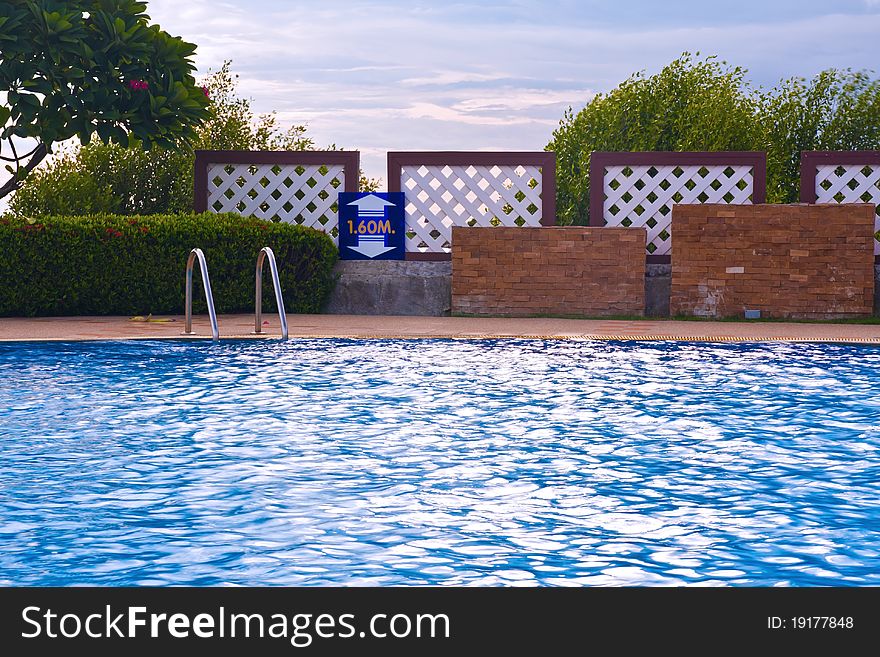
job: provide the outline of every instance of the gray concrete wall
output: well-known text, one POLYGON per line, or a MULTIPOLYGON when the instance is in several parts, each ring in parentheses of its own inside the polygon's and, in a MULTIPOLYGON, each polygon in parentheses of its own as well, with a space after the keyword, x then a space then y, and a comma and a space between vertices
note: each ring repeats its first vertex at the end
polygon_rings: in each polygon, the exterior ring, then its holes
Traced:
MULTIPOLYGON (((451 312, 451 262, 383 261, 340 261, 336 267, 338 282, 324 312, 332 314, 402 315, 444 316, 451 312)), ((669 299, 671 280, 671 264, 648 264, 646 268, 645 288, 646 296, 646 316, 662 317, 669 315, 669 299)), ((880 265, 875 265, 875 315, 880 317, 880 265)))
POLYGON ((451 261, 433 262, 381 260, 377 261, 359 260, 338 261, 336 268, 338 281, 324 312, 334 314, 443 316, 450 314, 451 300, 451 261))
POLYGON ((669 307, 671 280, 671 264, 658 264, 648 263, 646 267, 645 282, 645 315, 651 317, 661 317, 669 315, 669 307))
POLYGON ((874 305, 874 316, 880 316, 880 265, 875 264, 875 282, 874 305))

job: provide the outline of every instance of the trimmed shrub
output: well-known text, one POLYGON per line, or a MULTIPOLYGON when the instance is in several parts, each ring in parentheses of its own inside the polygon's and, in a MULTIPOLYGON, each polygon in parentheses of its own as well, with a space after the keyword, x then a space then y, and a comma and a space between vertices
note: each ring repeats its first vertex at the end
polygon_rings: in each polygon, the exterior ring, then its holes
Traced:
MULTIPOLYGON (((0 316, 118 315, 175 314, 184 313, 185 263, 191 248, 198 247, 205 252, 217 313, 252 312, 254 307, 254 276, 257 253, 266 245, 275 252, 287 312, 296 313, 319 313, 335 283, 334 266, 338 252, 329 235, 314 229, 231 214, 206 213, 198 215, 43 217, 36 220, 9 216, 0 216, 0 316)), ((193 282, 193 312, 206 312, 203 288, 197 262, 193 282)), ((263 304, 265 312, 275 310, 274 291, 267 264, 264 271, 263 304)))

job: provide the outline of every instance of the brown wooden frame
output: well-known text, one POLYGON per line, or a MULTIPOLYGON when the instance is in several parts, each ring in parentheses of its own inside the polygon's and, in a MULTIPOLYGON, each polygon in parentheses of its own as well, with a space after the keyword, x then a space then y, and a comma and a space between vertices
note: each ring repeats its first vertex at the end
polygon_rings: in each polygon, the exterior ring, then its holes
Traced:
MULTIPOLYGON (((509 152, 468 151, 400 151, 387 153, 387 183, 389 192, 407 191, 401 189, 401 175, 403 166, 486 166, 503 165, 507 166, 524 165, 541 167, 542 187, 541 226, 552 226, 556 224, 556 152, 544 151, 509 152)), ((451 254, 440 253, 406 252, 406 260, 442 261, 451 259, 451 254)))
POLYGON ((360 163, 360 153, 356 151, 241 151, 219 150, 196 150, 195 155, 194 178, 194 212, 208 212, 207 202, 208 194, 207 186, 208 182, 207 173, 209 164, 302 165, 344 165, 344 183, 342 192, 357 192, 359 188, 360 163))
POLYGON ((820 165, 844 165, 861 164, 871 166, 880 165, 880 151, 872 150, 864 151, 806 151, 801 153, 800 170, 800 202, 805 203, 815 204, 817 197, 815 188, 817 173, 816 167, 820 165))

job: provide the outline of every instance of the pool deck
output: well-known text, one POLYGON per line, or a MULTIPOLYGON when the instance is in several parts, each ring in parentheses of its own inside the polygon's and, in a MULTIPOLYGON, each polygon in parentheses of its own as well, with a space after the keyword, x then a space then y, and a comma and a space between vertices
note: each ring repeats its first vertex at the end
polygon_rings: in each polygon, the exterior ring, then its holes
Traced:
MULTIPOLYGON (((509 338, 664 340, 725 342, 754 341, 833 342, 880 344, 880 324, 787 323, 783 322, 726 322, 658 320, 596 320, 541 318, 477 318, 453 317, 320 315, 288 315, 290 337, 306 338, 327 337, 350 338, 509 338)), ((184 316, 169 316, 142 318, 108 316, 101 317, 0 318, 0 341, 118 340, 183 338, 184 316)), ((278 316, 264 315, 263 335, 254 335, 253 314, 219 316, 220 338, 279 337, 278 316)), ((195 316, 193 324, 196 339, 210 338, 208 316, 195 316)))

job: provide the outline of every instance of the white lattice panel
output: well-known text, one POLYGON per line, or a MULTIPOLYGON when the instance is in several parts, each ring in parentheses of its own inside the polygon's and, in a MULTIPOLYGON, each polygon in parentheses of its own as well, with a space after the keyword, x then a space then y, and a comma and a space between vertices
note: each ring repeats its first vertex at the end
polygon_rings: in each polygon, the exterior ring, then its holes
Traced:
MULTIPOLYGON (((816 189, 817 203, 875 203, 875 235, 880 229, 880 165, 876 164, 870 165, 852 164, 848 165, 820 165, 816 167, 816 189)), ((875 238, 875 255, 880 255, 880 242, 875 238)))
POLYGON ((677 203, 697 204, 710 203, 750 204, 753 191, 753 167, 749 165, 731 166, 714 164, 710 166, 692 165, 617 165, 605 167, 603 213, 606 225, 645 227, 647 231, 647 253, 654 255, 670 254, 672 206, 677 203))
POLYGON ((444 253, 450 250, 452 226, 525 226, 536 227, 541 225, 541 172, 538 166, 423 166, 405 165, 401 169, 401 190, 406 194, 407 206, 406 211, 407 251, 444 253))
POLYGON ((344 189, 343 165, 322 165, 266 164, 262 165, 246 164, 211 164, 208 168, 208 209, 217 212, 232 212, 307 226, 326 231, 336 242, 338 233, 338 218, 337 209, 338 191, 344 189))

